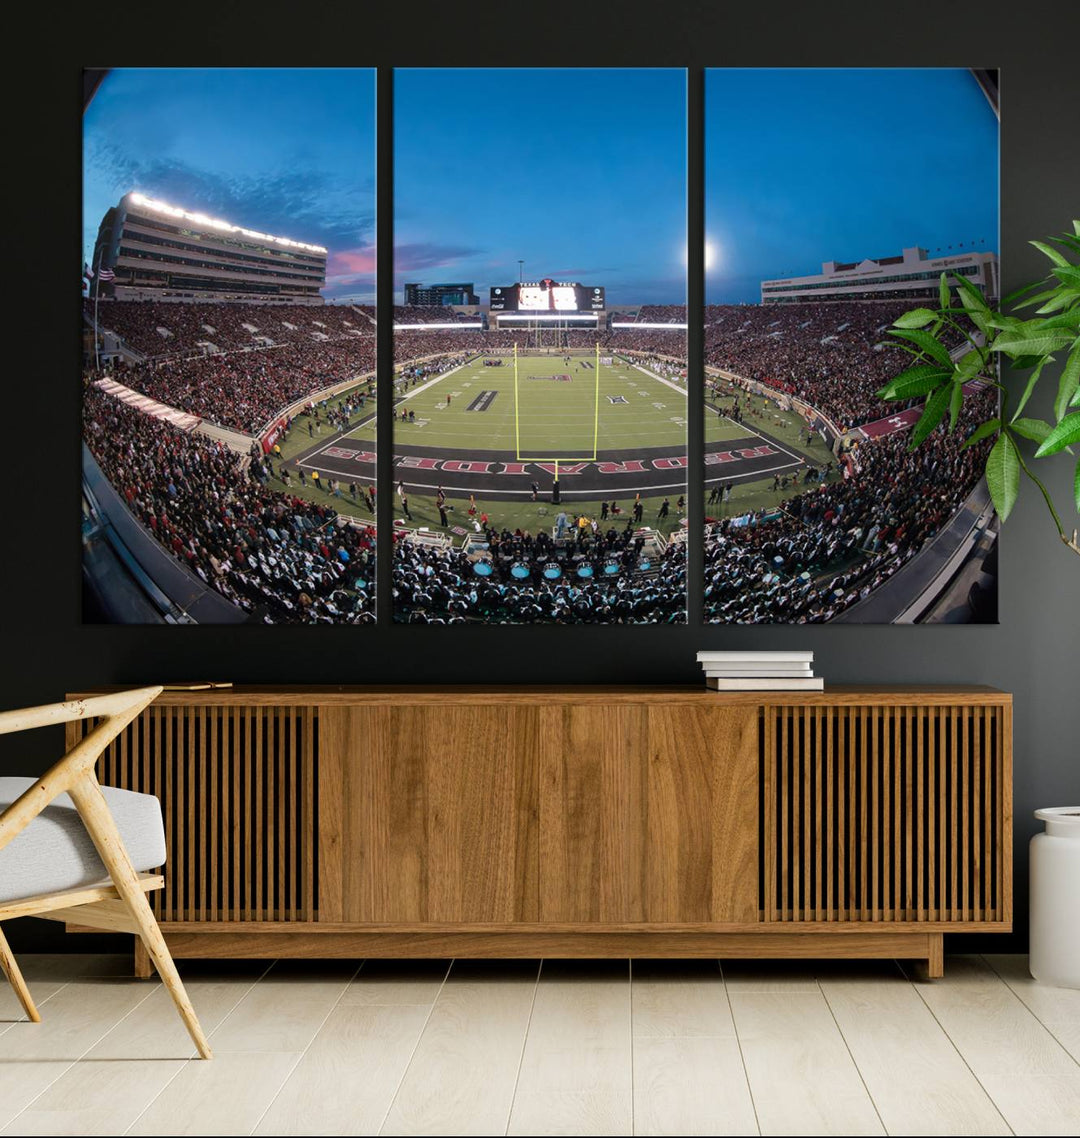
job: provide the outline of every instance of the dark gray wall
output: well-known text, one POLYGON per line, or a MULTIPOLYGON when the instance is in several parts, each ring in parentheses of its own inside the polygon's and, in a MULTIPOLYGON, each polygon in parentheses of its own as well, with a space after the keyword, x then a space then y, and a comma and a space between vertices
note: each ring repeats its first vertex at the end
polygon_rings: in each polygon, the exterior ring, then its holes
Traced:
MULTIPOLYGON (((981 627, 651 628, 433 628, 381 626, 374 629, 94 627, 80 624, 78 419, 79 317, 74 285, 80 252, 79 204, 81 64, 338 65, 996 66, 1002 68, 1002 258, 1006 291, 1042 273, 1044 261, 1025 241, 1059 230, 1080 213, 1080 79, 1067 45, 1065 3, 992 12, 975 4, 803 4, 795 17, 775 5, 585 3, 570 18, 564 6, 546 24, 543 4, 509 5, 420 19, 421 5, 401 5, 397 15, 348 13, 339 7, 304 8, 302 35, 277 39, 297 18, 295 5, 229 35, 235 16, 226 8, 215 11, 212 41, 194 17, 191 55, 169 57, 149 30, 159 17, 141 9, 135 35, 76 27, 68 44, 51 28, 48 54, 9 74, 9 184, 27 196, 26 209, 8 217, 6 360, 2 383, 7 413, 2 466, 5 489, 0 560, 2 707, 44 702, 86 685, 211 676, 243 681, 365 682, 424 681, 693 682, 696 648, 812 648, 829 682, 976 682, 998 686, 1015 694, 1016 932, 1010 944, 1022 948, 1026 934, 1026 854, 1034 807, 1080 802, 1080 560, 1058 543, 1037 492, 1027 486, 1001 540, 1001 624, 981 627)), ((35 773, 61 750, 59 732, 0 739, 0 771, 35 773)), ((15 945, 72 944, 43 922, 25 922, 12 930, 15 945)), ((1062 462, 1043 465, 1062 508, 1069 510, 1071 470, 1062 462)), ((897 108, 897 145, 918 148, 918 138, 904 137, 902 106, 897 108)))

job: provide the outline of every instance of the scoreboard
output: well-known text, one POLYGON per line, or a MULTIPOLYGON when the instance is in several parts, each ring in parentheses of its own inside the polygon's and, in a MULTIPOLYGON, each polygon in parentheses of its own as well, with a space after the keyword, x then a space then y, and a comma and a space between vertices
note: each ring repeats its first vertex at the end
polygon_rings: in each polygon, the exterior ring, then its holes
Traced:
POLYGON ((524 282, 507 286, 490 287, 490 308, 491 312, 546 313, 569 313, 600 311, 605 308, 605 291, 603 287, 584 286, 575 282, 563 282, 547 278, 543 280, 524 282))

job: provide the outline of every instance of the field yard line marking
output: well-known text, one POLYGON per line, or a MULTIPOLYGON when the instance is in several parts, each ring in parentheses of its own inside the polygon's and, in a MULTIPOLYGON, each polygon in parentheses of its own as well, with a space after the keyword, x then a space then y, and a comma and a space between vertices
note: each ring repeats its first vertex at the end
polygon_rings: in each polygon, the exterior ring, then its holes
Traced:
MULTIPOLYGON (((759 471, 755 470, 741 475, 735 475, 725 479, 721 476, 711 479, 706 474, 705 482, 721 480, 732 481, 743 481, 752 478, 756 478, 760 476, 774 471, 790 469, 793 464, 789 463, 778 466, 769 467, 759 471)), ((722 464, 717 464, 715 468, 722 473, 722 464)), ((714 468, 710 466, 706 466, 707 471, 714 468)))
MULTIPOLYGON (((424 489, 436 489, 440 485, 446 490, 466 494, 479 495, 481 499, 510 496, 531 495, 531 489, 513 490, 501 490, 497 489, 484 491, 473 487, 448 486, 444 483, 431 484, 408 480, 407 487, 410 491, 414 488, 424 489)), ((631 494, 637 492, 631 488, 620 491, 614 488, 604 488, 596 492, 571 490, 562 492, 563 498, 568 501, 601 501, 631 494), (571 494, 588 496, 570 498, 571 494)), ((652 492, 686 489, 687 483, 683 481, 654 487, 641 487, 640 492, 650 497, 657 496, 652 492)), ((538 504, 550 505, 551 503, 542 501, 538 504)))
MULTIPOLYGON (((411 395, 413 397, 421 394, 452 376, 457 372, 473 363, 476 357, 472 360, 469 360, 452 368, 448 371, 439 374, 429 381, 414 389, 407 390, 397 402, 400 402, 411 395)), ((409 366, 405 364, 401 366, 409 366)))
POLYGON ((768 438, 753 430, 744 423, 739 423, 717 409, 707 406, 707 410, 713 411, 718 418, 724 419, 734 426, 751 432, 751 437, 756 438, 766 445, 774 445, 784 453, 801 463, 806 461, 806 456, 801 456, 789 450, 777 440, 768 438))
POLYGON ((686 397, 688 393, 686 389, 684 389, 656 374, 649 371, 642 366, 634 364, 636 369, 647 376, 671 388, 680 394, 686 397))
POLYGON ((598 432, 600 401, 600 372, 599 341, 596 344, 595 411, 594 422, 594 438, 593 459, 595 462, 598 452, 598 432))
MULTIPOLYGON (((307 455, 306 454, 304 462, 296 461, 298 467, 303 466, 314 465, 310 460, 317 458, 328 448, 352 437, 354 431, 358 431, 376 419, 377 411, 372 413, 354 427, 350 428, 349 432, 332 436, 323 446, 307 455)), ((287 463, 290 460, 283 460, 287 463)))

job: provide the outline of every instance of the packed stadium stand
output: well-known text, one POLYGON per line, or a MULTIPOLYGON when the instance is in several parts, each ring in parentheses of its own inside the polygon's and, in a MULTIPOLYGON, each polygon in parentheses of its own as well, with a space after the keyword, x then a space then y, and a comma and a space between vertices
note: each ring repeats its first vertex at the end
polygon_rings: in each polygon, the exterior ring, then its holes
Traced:
MULTIPOLYGON (((204 354, 209 351, 230 351, 276 344, 317 341, 327 338, 372 336, 375 331, 365 309, 346 306, 275 305, 268 306, 245 303, 186 303, 163 301, 103 301, 96 306, 99 326, 113 332, 138 353, 146 357, 204 354)), ((93 324, 95 304, 87 300, 83 305, 86 323, 93 324)))
POLYGON ((974 427, 992 414, 994 393, 987 389, 966 402, 955 433, 935 432, 918 452, 909 454, 904 431, 865 441, 858 449, 841 481, 811 488, 783 502, 780 509, 721 521, 709 520, 706 539, 705 619, 727 623, 815 623, 827 621, 866 596, 905 565, 947 524, 981 480, 990 440, 962 449, 974 427))
POLYGON ((556 542, 549 534, 487 529, 483 535, 491 552, 491 576, 477 577, 471 555, 464 549, 436 549, 402 541, 396 545, 393 576, 395 617, 407 623, 457 623, 478 619, 488 623, 662 623, 685 623, 686 571, 685 545, 669 545, 657 565, 646 572, 636 570, 642 543, 629 524, 602 532, 580 527, 568 542, 556 542), (543 572, 551 565, 565 566, 563 578, 548 581, 543 572), (575 572, 584 565, 592 569, 594 575, 584 579, 575 572), (607 565, 617 565, 620 571, 611 577, 604 576, 607 565), (524 581, 512 575, 514 568, 529 573, 524 581))
POLYGON ((204 582, 256 620, 268 623, 367 623, 374 619, 374 530, 344 522, 330 504, 323 505, 269 489, 267 472, 259 458, 248 462, 219 443, 146 416, 89 386, 84 386, 84 438, 96 462, 132 512, 163 547, 204 582))
POLYGON ((478 320, 478 316, 447 306, 436 307, 430 306, 409 305, 409 306, 394 306, 393 317, 395 324, 410 325, 469 322, 474 323, 478 320))

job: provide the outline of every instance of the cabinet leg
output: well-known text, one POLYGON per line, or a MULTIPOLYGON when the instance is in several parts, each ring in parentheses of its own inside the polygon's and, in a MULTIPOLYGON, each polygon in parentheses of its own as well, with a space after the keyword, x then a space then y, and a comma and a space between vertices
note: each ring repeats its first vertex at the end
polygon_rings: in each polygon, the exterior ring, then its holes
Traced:
POLYGON ((139 979, 149 979, 153 972, 149 954, 141 938, 136 935, 134 951, 134 976, 139 979))
POLYGON ((930 980, 943 978, 944 972, 943 934, 928 934, 928 946, 927 975, 930 980))

